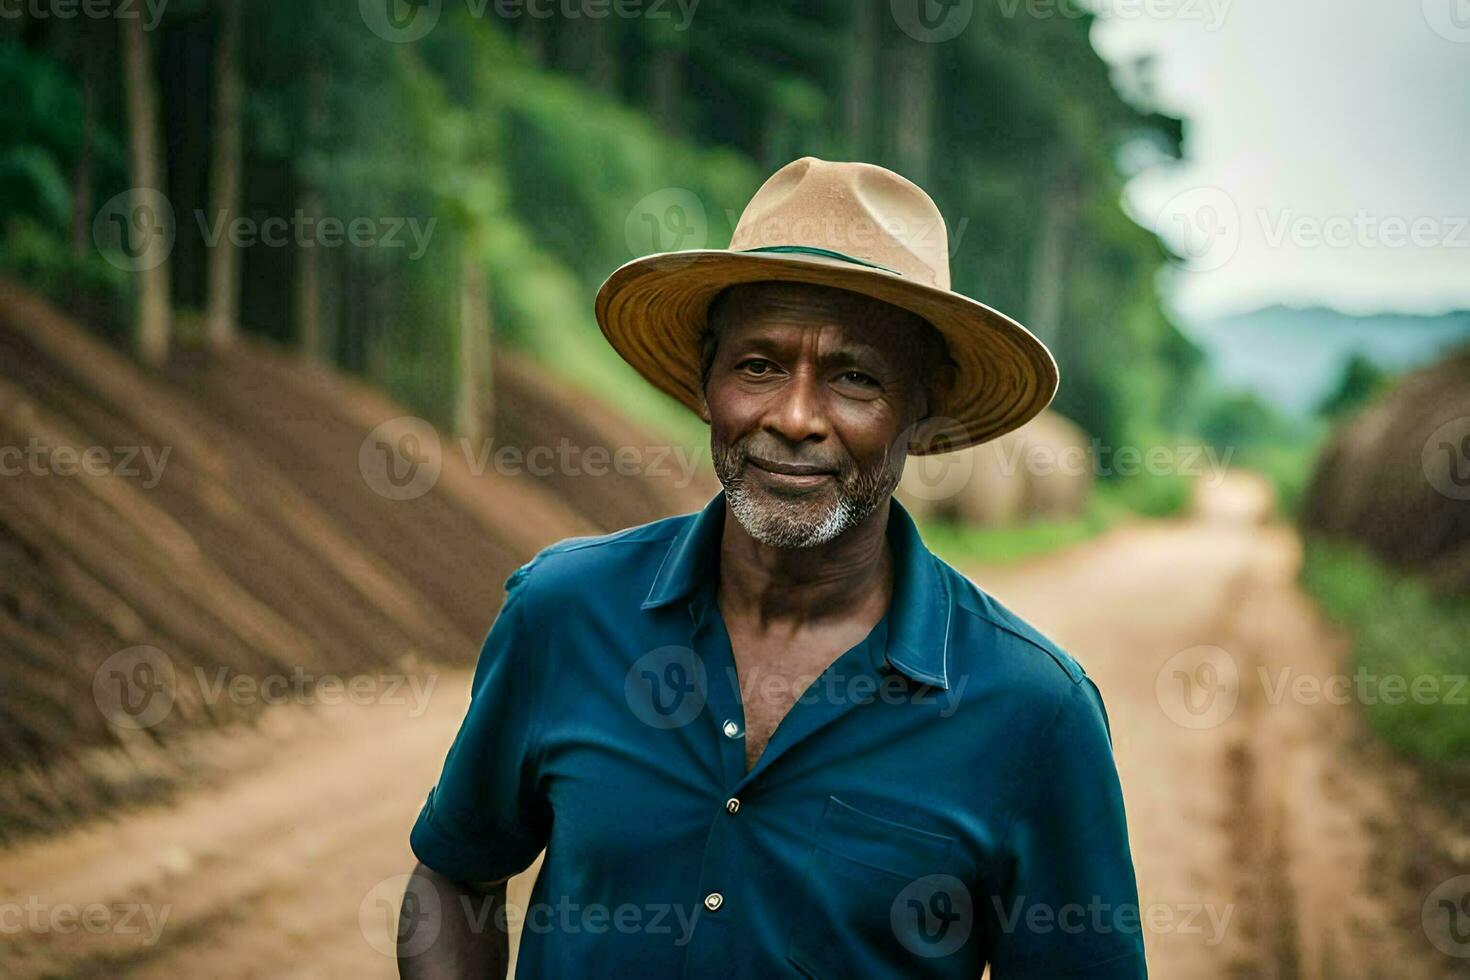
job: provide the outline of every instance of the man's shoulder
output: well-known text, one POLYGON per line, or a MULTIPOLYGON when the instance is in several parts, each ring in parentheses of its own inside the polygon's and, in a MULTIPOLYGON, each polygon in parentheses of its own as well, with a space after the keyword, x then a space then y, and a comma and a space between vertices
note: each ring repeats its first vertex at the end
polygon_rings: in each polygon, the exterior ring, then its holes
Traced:
POLYGON ((961 661, 958 665, 961 670, 1003 671, 1015 681, 1031 681, 1060 691, 1069 686, 1081 683, 1087 676, 1081 664, 1049 637, 969 579, 941 561, 946 583, 952 593, 955 619, 953 639, 961 661))
POLYGON ((669 544, 698 514, 687 514, 664 519, 606 534, 568 538, 544 548, 512 574, 506 582, 507 591, 533 584, 538 592, 549 591, 562 594, 570 588, 574 593, 591 585, 626 581, 628 576, 643 570, 651 577, 667 551, 669 544))

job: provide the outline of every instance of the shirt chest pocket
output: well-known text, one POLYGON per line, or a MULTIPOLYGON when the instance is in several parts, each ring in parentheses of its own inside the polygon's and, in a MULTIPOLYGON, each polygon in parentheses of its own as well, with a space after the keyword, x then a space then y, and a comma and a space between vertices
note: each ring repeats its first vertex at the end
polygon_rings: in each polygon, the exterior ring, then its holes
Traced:
POLYGON ((802 881, 800 907, 794 916, 788 958, 799 971, 814 977, 922 974, 924 962, 907 935, 904 900, 932 876, 947 874, 955 839, 866 813, 834 797, 829 797, 802 881))

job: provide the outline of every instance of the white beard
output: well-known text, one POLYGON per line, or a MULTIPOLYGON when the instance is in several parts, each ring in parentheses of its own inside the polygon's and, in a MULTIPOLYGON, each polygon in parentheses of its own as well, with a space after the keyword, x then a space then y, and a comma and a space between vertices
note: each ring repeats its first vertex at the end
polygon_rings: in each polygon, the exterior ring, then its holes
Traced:
POLYGON ((754 499, 744 485, 737 484, 727 490, 727 500, 736 519, 751 537, 762 544, 779 549, 799 549, 815 547, 826 544, 857 525, 871 513, 874 507, 860 508, 849 499, 840 499, 816 520, 784 512, 784 508, 754 499))

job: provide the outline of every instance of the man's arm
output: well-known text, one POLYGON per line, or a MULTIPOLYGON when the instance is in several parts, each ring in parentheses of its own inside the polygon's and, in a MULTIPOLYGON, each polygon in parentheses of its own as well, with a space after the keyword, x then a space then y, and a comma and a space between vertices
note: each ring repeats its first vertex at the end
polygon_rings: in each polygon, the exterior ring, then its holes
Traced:
POLYGON ((501 912, 506 900, 506 879, 491 883, 459 883, 418 863, 409 881, 400 913, 397 938, 399 976, 405 980, 460 980, 464 978, 505 978, 508 972, 509 946, 501 912))
POLYGON ((526 630, 527 570, 526 565, 508 580, 506 600, 485 640, 475 672, 471 704, 433 790, 429 794, 410 834, 411 849, 420 862, 411 874, 400 913, 397 945, 400 976, 411 978, 505 977, 508 961, 508 939, 504 923, 505 884, 509 877, 528 868, 547 844, 551 823, 550 806, 537 784, 535 730, 539 701, 531 667, 541 643, 526 630))
POLYGON ((1122 794, 1112 752, 1107 720, 1101 697, 1092 681, 1086 677, 1069 689, 1047 731, 1040 736, 1028 775, 1029 793, 1007 835, 1011 860, 1010 877, 998 895, 986 896, 990 908, 985 910, 991 937, 991 977, 997 979, 1062 976, 1117 980, 1141 980, 1146 977, 1141 916, 1127 833, 1122 794))

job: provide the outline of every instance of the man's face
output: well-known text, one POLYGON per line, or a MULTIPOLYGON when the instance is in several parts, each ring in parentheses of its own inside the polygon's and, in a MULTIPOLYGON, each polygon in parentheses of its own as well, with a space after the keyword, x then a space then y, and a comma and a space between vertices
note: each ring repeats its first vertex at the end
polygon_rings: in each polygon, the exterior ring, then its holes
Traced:
POLYGON ((759 283, 735 287, 717 309, 717 345, 706 385, 714 466, 737 521, 758 541, 779 548, 811 547, 828 542, 862 521, 891 495, 902 473, 910 428, 926 407, 922 390, 926 325, 917 318, 873 299, 830 288, 803 284, 759 283))

